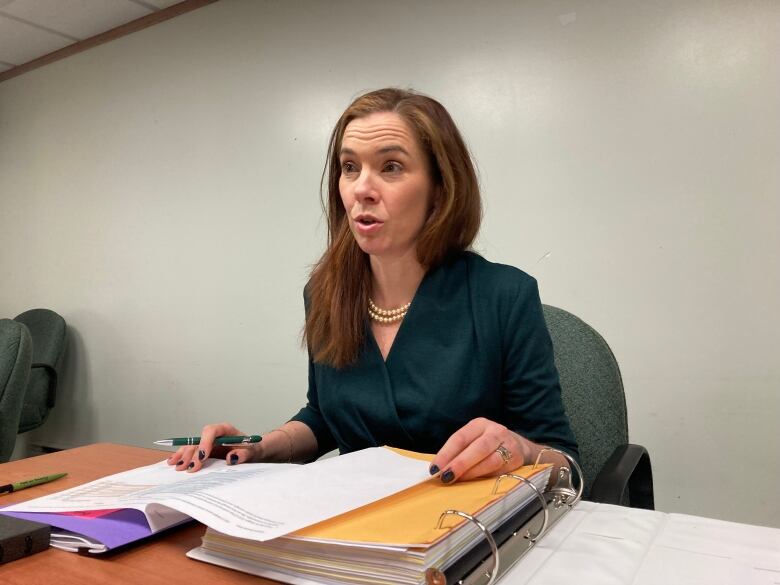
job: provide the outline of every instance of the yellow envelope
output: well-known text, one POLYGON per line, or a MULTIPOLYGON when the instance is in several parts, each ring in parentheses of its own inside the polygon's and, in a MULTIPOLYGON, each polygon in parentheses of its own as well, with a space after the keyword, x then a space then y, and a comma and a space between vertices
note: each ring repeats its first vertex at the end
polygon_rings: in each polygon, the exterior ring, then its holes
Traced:
MULTIPOLYGON (((448 516, 443 524, 444 529, 437 528, 442 512, 448 509, 456 509, 476 516, 491 503, 503 497, 521 482, 512 478, 503 479, 496 494, 492 493, 496 481, 496 477, 491 477, 446 485, 438 478, 434 478, 376 502, 294 532, 287 536, 311 539, 333 540, 363 543, 390 544, 427 547, 446 536, 451 529, 466 521, 462 517, 448 516)), ((511 472, 526 478, 543 472, 552 465, 544 464, 535 469, 530 465, 521 467, 511 472)), ((434 456, 396 449, 392 449, 398 453, 421 460, 431 461, 434 456)))

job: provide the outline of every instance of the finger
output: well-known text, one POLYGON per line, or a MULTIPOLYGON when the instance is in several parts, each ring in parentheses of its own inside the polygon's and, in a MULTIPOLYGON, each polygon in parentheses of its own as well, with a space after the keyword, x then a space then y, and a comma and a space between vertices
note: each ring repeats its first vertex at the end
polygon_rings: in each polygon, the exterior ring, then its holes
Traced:
POLYGON ((226 456, 226 461, 228 465, 236 465, 252 461, 253 457, 253 450, 250 448, 236 448, 230 450, 226 456))
POLYGON ((464 477, 473 467, 481 465, 483 469, 488 469, 492 472, 497 471, 500 466, 494 457, 496 448, 501 442, 500 435, 491 427, 473 441, 447 464, 442 472, 441 479, 444 483, 450 483, 464 477), (494 466, 491 468, 491 461, 494 466))
POLYGON ((458 478, 462 480, 467 480, 479 477, 495 476, 515 470, 526 463, 527 449, 527 440, 520 435, 506 428, 505 432, 499 434, 496 438, 500 440, 494 451, 482 461, 472 467, 458 478))
POLYGON ((229 423, 221 423, 214 425, 206 425, 200 433, 200 443, 198 444, 197 455, 190 463, 187 471, 191 472, 200 471, 206 459, 212 455, 221 457, 226 449, 220 445, 214 445, 215 438, 227 435, 241 435, 246 434, 229 423))
POLYGON ((196 448, 193 446, 188 446, 179 449, 176 453, 178 454, 178 459, 174 463, 176 471, 184 471, 190 468, 190 464, 192 461, 196 448))
POLYGON ((432 461, 431 468, 431 474, 435 474, 440 470, 446 470, 450 465, 451 461, 479 437, 491 426, 498 424, 483 418, 478 418, 472 420, 450 436, 450 437, 436 455, 432 461))
POLYGON ((197 455, 191 461, 187 470, 190 472, 196 472, 200 470, 206 458, 210 456, 214 448, 214 442, 217 437, 228 435, 237 435, 244 434, 229 423, 221 423, 219 424, 213 424, 204 426, 201 432, 201 439, 197 449, 197 455))
POLYGON ((509 462, 505 462, 503 457, 499 454, 498 450, 495 450, 481 461, 464 472, 458 479, 462 481, 483 477, 496 476, 515 468, 516 466, 511 463, 514 458, 514 453, 510 451, 511 456, 509 462))
POLYGON ((176 465, 181 459, 184 453, 185 449, 184 447, 181 447, 174 452, 170 454, 167 460, 168 465, 176 465))

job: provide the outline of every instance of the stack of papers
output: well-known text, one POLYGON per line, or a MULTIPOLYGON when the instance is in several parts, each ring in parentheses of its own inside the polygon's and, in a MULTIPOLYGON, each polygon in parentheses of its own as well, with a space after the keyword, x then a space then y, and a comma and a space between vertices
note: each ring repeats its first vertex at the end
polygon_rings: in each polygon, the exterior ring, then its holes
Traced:
POLYGON ((407 457, 386 448, 372 448, 302 466, 285 464, 246 464, 228 467, 224 461, 207 460, 203 469, 197 473, 178 472, 164 462, 113 475, 67 490, 7 507, 1 513, 49 524, 59 530, 53 530, 52 544, 66 550, 86 550, 98 553, 137 541, 175 525, 194 519, 231 536, 260 540, 272 539, 383 498, 426 480, 429 476, 427 462, 407 457))
MULTIPOLYGON (((261 542, 254 539, 237 538, 209 528, 203 537, 202 546, 187 554, 192 558, 297 585, 363 583, 395 585, 425 583, 425 571, 433 567, 443 572, 485 538, 475 523, 454 515, 447 515, 438 529, 441 513, 452 508, 475 516, 492 532, 526 506, 539 501, 531 486, 510 478, 502 479, 497 494, 492 494, 497 478, 491 478, 445 485, 438 478, 434 478, 376 502, 282 537, 261 542)), ((550 465, 534 469, 528 465, 513 472, 527 478, 542 492, 552 471, 550 465)), ((431 459, 430 457, 401 451, 408 456, 431 459)))
MULTIPOLYGON (((230 467, 223 461, 209 460, 199 473, 178 473, 164 462, 113 475, 67 490, 4 508, 1 513, 40 521, 52 525, 52 544, 67 550, 85 550, 96 554, 129 544, 193 518, 208 526, 201 546, 188 553, 190 557, 293 584, 324 583, 362 583, 387 584, 424 583, 426 569, 446 570, 454 565, 471 567, 472 556, 481 556, 478 546, 485 537, 475 524, 455 515, 447 515, 440 526, 440 517, 445 510, 457 510, 475 516, 492 532, 536 499, 536 492, 526 483, 505 477, 494 494, 495 477, 446 485, 427 473, 432 456, 386 448, 372 448, 301 466, 285 464, 248 464, 230 467)), ((552 470, 549 465, 533 469, 529 466, 514 470, 543 491, 552 470)))

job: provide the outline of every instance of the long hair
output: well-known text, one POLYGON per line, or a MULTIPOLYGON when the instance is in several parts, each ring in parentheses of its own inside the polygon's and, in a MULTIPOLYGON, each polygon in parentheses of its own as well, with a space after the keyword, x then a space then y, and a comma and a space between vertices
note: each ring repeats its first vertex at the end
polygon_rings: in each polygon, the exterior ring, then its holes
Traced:
POLYGON ((482 212, 479 187, 472 159, 459 131, 446 109, 434 99, 414 92, 393 88, 386 88, 364 94, 353 101, 341 116, 331 134, 320 191, 327 180, 327 198, 322 200, 328 227, 328 243, 325 252, 313 268, 306 292, 308 307, 304 338, 315 362, 341 369, 355 362, 365 338, 369 294, 372 280, 368 255, 361 250, 351 232, 339 191, 341 142, 347 125, 355 119, 382 112, 396 112, 410 127, 427 157, 433 186, 431 211, 418 237, 416 250, 419 262, 427 269, 437 266, 451 253, 467 249, 475 239, 481 222, 482 212))

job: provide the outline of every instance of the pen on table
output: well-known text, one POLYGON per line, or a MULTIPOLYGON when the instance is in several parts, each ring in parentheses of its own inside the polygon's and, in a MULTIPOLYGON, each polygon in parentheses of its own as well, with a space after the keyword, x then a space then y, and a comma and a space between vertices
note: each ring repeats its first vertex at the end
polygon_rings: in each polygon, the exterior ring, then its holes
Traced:
MULTIPOLYGON (((227 445, 238 446, 259 443, 263 438, 259 435, 252 435, 248 436, 225 436, 217 437, 214 441, 214 445, 227 445)), ((201 437, 180 437, 155 441, 154 444, 162 446, 178 446, 197 445, 201 442, 201 437)))
POLYGON ((38 485, 50 482, 63 477, 67 475, 67 473, 57 473, 32 479, 15 482, 0 486, 0 494, 5 493, 10 493, 38 485))

